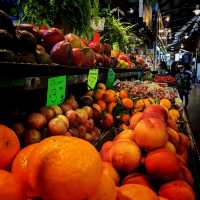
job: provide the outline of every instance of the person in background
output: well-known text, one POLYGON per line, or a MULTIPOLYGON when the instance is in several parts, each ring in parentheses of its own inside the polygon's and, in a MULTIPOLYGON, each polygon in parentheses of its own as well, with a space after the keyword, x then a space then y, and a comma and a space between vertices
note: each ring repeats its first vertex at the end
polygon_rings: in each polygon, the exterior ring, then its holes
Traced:
POLYGON ((171 76, 175 77, 177 73, 177 63, 178 62, 174 61, 171 66, 170 73, 171 76))
POLYGON ((189 75, 190 83, 190 91, 191 89, 193 77, 193 74, 191 65, 190 64, 186 64, 184 65, 185 71, 185 73, 189 75))
POLYGON ((185 101, 185 107, 187 107, 189 102, 189 93, 191 89, 191 73, 188 72, 188 69, 185 69, 184 65, 182 63, 178 63, 177 65, 178 73, 176 75, 177 88, 179 92, 180 98, 183 100, 181 101, 185 101))
POLYGON ((165 61, 161 61, 159 67, 159 74, 163 75, 167 75, 169 73, 168 70, 167 65, 165 61))

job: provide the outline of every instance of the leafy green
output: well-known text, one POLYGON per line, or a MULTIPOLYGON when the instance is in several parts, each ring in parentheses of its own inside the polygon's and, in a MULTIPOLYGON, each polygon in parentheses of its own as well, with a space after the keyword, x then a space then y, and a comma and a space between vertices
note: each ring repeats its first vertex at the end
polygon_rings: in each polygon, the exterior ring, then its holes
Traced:
POLYGON ((56 24, 57 25, 61 25, 62 28, 67 32, 74 32, 81 35, 86 33, 89 30, 91 17, 94 16, 98 16, 99 10, 99 0, 45 0, 41 1, 31 0, 27 0, 22 6, 24 12, 24 16, 22 17, 22 21, 25 21, 30 23, 39 24, 46 24, 51 26, 56 24))

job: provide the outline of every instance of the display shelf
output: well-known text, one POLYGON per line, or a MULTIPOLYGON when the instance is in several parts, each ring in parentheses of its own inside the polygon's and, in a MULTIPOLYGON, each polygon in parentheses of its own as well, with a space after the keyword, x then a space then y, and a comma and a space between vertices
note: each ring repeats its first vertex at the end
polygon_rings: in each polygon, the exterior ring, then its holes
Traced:
MULTIPOLYGON (((84 67, 69 66, 53 64, 49 65, 45 64, 32 64, 10 63, 0 63, 0 88, 20 88, 28 90, 41 89, 47 87, 48 79, 50 77, 62 75, 69 75, 70 77, 68 84, 71 85, 71 84, 84 83, 87 81, 87 76, 90 69, 97 68, 95 67, 92 68, 84 67)), ((140 74, 142 70, 130 69, 125 69, 113 68, 116 74, 116 79, 127 79, 135 76, 137 78, 139 72, 140 74)), ((99 75, 98 80, 101 81, 107 80, 106 79, 109 68, 102 68, 98 67, 99 71, 99 75)))
POLYGON ((197 146, 195 138, 190 125, 189 119, 185 110, 183 110, 182 115, 182 117, 185 123, 186 127, 186 132, 188 135, 191 141, 191 144, 189 158, 189 165, 191 170, 192 170, 194 177, 195 182, 194 184, 194 188, 196 192, 197 198, 198 199, 200 199, 200 174, 199 170, 200 164, 200 152, 198 146, 197 146))

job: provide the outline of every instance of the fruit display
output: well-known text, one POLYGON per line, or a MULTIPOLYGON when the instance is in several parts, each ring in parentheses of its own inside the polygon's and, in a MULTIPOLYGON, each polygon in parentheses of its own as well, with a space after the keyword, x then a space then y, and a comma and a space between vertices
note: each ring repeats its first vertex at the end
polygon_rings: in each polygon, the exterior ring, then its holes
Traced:
POLYGON ((88 41, 72 33, 64 34, 60 29, 52 27, 42 26, 37 26, 33 24, 20 24, 15 26, 12 21, 6 13, 0 10, 0 17, 2 21, 5 17, 8 22, 8 27, 4 22, 0 27, 0 61, 3 62, 35 63, 42 64, 48 64, 55 63, 57 64, 81 67, 91 67, 95 65, 101 67, 108 67, 129 68, 133 68, 134 66, 127 55, 122 52, 117 53, 111 53, 112 49, 109 44, 104 44, 100 43, 100 39, 98 42, 93 40, 88 41))
POLYGON ((18 122, 14 123, 12 127, 13 129, 19 137, 23 146, 39 142, 44 138, 55 135, 69 135, 85 139, 86 140, 92 142, 98 139, 101 134, 99 129, 95 125, 93 114, 93 108, 89 106, 78 107, 79 106, 74 96, 70 96, 62 105, 58 106, 42 107, 39 112, 30 113, 23 121, 18 122))
POLYGON ((152 82, 143 82, 137 81, 133 82, 127 81, 121 81, 119 85, 118 86, 119 89, 126 89, 129 93, 132 98, 138 98, 136 97, 143 98, 163 99, 164 98, 169 99, 173 101, 178 97, 176 89, 169 87, 168 87, 164 84, 160 84, 152 82))
POLYGON ((174 77, 170 75, 156 75, 154 78, 154 82, 161 83, 167 83, 167 84, 172 86, 175 85, 176 85, 176 81, 175 77, 174 77))
POLYGON ((39 140, 33 144, 28 143, 26 147, 20 148, 16 127, 18 127, 18 131, 22 129, 19 125, 15 125, 15 132, 9 128, 3 125, 0 126, 0 133, 4 134, 1 140, 0 154, 6 159, 0 161, 0 171, 1 183, 0 188, 5 189, 0 191, 0 198, 22 200, 30 199, 51 200, 80 200, 84 199, 93 200, 142 200, 157 200, 162 199, 177 200, 177 194, 180 200, 196 200, 195 194, 192 188, 194 184, 194 178, 188 166, 188 161, 190 142, 189 138, 174 127, 181 117, 179 112, 168 99, 161 99, 160 104, 144 104, 138 112, 137 110, 141 104, 141 99, 131 103, 127 92, 123 90, 118 93, 110 90, 106 90, 105 85, 98 83, 98 89, 95 94, 95 98, 96 108, 106 109, 111 102, 117 104, 117 99, 121 98, 122 105, 130 109, 132 114, 128 120, 124 123, 123 130, 117 134, 113 140, 106 141, 99 152, 87 141, 87 137, 78 136, 69 131, 76 127, 76 129, 85 127, 87 120, 95 115, 95 110, 88 106, 82 108, 78 108, 78 104, 73 96, 66 100, 62 106, 56 106, 49 108, 43 107, 39 113, 33 113, 29 115, 25 125, 40 131, 47 125, 51 135, 48 138, 39 140), (98 102, 99 100, 107 102, 105 104, 98 102), (103 100, 102 95, 99 91, 104 91, 103 100), (85 120, 82 124, 80 120, 85 120), (87 113, 88 119, 85 118, 87 113))

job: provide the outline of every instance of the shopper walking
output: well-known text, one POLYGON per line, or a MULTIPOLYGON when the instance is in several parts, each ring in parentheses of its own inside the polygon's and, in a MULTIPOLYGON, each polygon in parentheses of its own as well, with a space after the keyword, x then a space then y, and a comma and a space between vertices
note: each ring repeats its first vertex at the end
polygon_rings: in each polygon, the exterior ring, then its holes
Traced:
POLYGON ((171 76, 175 77, 177 73, 177 63, 178 62, 174 61, 171 66, 170 73, 171 76))
POLYGON ((182 63, 178 63, 177 67, 178 71, 178 73, 176 75, 177 88, 179 92, 180 96, 180 97, 185 103, 185 107, 187 107, 189 102, 189 93, 191 89, 191 73, 189 72, 187 67, 186 66, 186 70, 183 64, 182 63))

